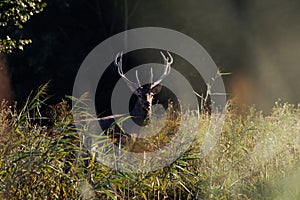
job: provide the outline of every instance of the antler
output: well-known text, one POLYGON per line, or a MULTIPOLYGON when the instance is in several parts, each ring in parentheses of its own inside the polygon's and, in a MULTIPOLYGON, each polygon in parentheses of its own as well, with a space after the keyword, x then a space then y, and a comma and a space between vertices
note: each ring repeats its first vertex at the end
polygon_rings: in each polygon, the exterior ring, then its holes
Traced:
MULTIPOLYGON (((125 80, 128 86, 132 91, 133 92, 140 87, 142 86, 138 77, 138 72, 136 69, 136 75, 137 83, 135 83, 131 81, 127 78, 123 72, 122 67, 122 60, 123 52, 120 52, 116 55, 114 63, 118 68, 118 72, 121 77, 125 80)), ((151 68, 150 74, 150 78, 151 88, 153 88, 159 84, 164 78, 170 74, 171 68, 171 64, 173 63, 173 59, 170 53, 168 52, 167 51, 168 57, 167 57, 161 52, 160 52, 163 58, 164 62, 165 68, 163 73, 157 81, 153 82, 153 69, 151 68)))
MULTIPOLYGON (((173 63, 173 59, 170 53, 168 51, 167 53, 169 57, 167 57, 161 52, 160 52, 164 60, 164 63, 165 67, 164 72, 160 77, 158 80, 153 83, 151 84, 151 88, 153 88, 159 84, 165 77, 169 75, 171 68, 171 64, 173 63)), ((152 82, 153 82, 153 76, 152 67, 151 70, 151 78, 150 78, 152 82)))
POLYGON ((140 86, 140 82, 138 77, 138 73, 136 70, 136 76, 138 84, 135 83, 131 81, 127 78, 123 72, 122 67, 122 60, 123 52, 120 52, 116 55, 114 63, 118 68, 118 72, 119 74, 127 84, 129 88, 130 88, 132 92, 135 92, 137 88, 141 87, 140 86), (118 60, 119 58, 119 62, 118 60))

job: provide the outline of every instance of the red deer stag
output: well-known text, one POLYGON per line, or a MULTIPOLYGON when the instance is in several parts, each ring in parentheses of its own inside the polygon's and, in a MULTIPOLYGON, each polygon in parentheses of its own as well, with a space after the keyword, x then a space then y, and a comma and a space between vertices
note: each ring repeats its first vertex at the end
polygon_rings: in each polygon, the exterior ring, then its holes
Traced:
MULTIPOLYGON (((149 83, 143 85, 142 86, 138 76, 138 72, 136 70, 136 77, 137 81, 136 83, 129 80, 125 75, 123 71, 122 60, 123 52, 117 54, 114 61, 114 65, 117 67, 118 73, 125 82, 133 94, 137 96, 137 100, 133 109, 127 114, 122 114, 109 116, 95 119, 97 120, 107 136, 115 143, 125 145, 131 144, 135 147, 130 150, 136 151, 138 148, 135 143, 135 136, 136 132, 127 132, 117 125, 113 124, 119 119, 123 117, 124 118, 130 116, 134 122, 139 126, 144 126, 149 125, 151 121, 152 107, 152 102, 155 94, 158 94, 162 88, 161 83, 164 78, 170 74, 171 68, 171 64, 173 63, 173 59, 170 53, 167 52, 168 56, 166 56, 161 52, 164 62, 164 66, 163 73, 157 81, 153 81, 153 70, 151 67, 150 72, 149 83)), ((92 145, 91 138, 87 137, 84 142, 89 151, 93 151, 98 148, 98 145, 92 145)), ((85 162, 85 166, 88 166, 89 158, 85 162)), ((66 172, 70 168, 68 164, 66 167, 66 172)), ((73 154, 69 160, 74 159, 74 155, 73 154)))
POLYGON ((122 57, 123 55, 122 52, 116 55, 114 63, 118 70, 118 73, 126 83, 129 88, 133 94, 137 96, 137 100, 133 109, 127 114, 122 115, 105 117, 99 121, 102 128, 104 131, 111 130, 114 134, 114 138, 119 138, 125 135, 130 136, 130 134, 122 133, 120 127, 116 126, 114 128, 110 129, 116 118, 122 117, 131 116, 133 121, 139 126, 144 126, 150 124, 151 120, 152 109, 152 105, 153 97, 160 92, 162 87, 160 83, 167 76, 168 76, 171 70, 171 64, 173 63, 173 59, 170 53, 167 51, 168 57, 161 52, 160 52, 163 58, 164 62, 164 69, 163 73, 159 78, 159 79, 154 82, 153 79, 153 68, 150 69, 150 79, 148 84, 142 85, 141 84, 138 76, 138 72, 136 70, 136 75, 137 83, 131 81, 127 78, 123 72, 122 65, 122 57), (119 136, 114 133, 120 134, 119 136))

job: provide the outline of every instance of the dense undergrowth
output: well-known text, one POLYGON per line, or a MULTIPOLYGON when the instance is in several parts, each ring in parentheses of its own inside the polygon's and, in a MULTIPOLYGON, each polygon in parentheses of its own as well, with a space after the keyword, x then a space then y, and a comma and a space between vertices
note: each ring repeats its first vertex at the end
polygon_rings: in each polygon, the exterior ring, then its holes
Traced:
POLYGON ((31 95, 23 109, 18 110, 13 106, 7 106, 4 101, 0 106, 0 132, 1 136, 0 151, 0 199, 7 199, 300 199, 300 107, 284 103, 276 103, 270 115, 266 116, 252 108, 242 115, 237 112, 234 105, 228 108, 222 133, 216 144, 210 153, 204 157, 199 157, 199 150, 202 144, 202 140, 210 121, 210 117, 204 114, 201 117, 201 124, 195 140, 188 150, 171 164, 163 168, 145 173, 120 172, 107 167, 100 163, 87 158, 82 144, 72 123, 72 110, 65 100, 54 106, 47 106, 43 86, 35 95, 31 95), (88 162, 88 166, 84 164, 88 162))

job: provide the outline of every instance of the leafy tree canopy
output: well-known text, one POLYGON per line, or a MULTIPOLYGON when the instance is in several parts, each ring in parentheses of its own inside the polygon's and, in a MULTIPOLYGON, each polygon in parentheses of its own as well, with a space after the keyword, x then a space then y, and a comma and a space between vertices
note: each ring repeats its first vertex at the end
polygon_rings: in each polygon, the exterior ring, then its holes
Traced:
POLYGON ((29 43, 31 43, 31 39, 23 39, 22 36, 21 30, 26 22, 35 14, 41 12, 46 5, 46 3, 41 0, 1 0, 0 5, 0 26, 1 30, 0 37, 0 53, 11 53, 14 49, 18 49, 23 50, 23 46, 29 43))

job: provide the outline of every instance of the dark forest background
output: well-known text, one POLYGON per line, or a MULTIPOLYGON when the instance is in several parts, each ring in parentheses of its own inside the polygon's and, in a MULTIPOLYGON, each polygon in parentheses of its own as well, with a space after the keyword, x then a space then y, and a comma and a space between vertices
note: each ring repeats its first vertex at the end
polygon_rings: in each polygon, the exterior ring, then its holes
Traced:
MULTIPOLYGON (((236 98, 240 104, 256 104, 259 109, 269 110, 278 98, 291 103, 297 103, 300 99, 299 80, 300 34, 300 1, 294 0, 279 1, 269 0, 213 0, 209 1, 197 0, 182 1, 178 0, 151 1, 141 0, 132 1, 120 0, 88 0, 45 0, 47 5, 42 12, 33 16, 21 31, 8 30, 8 34, 18 37, 32 38, 32 44, 26 45, 23 50, 16 50, 6 55, 8 72, 13 90, 13 98, 22 104, 26 99, 31 90, 50 80, 49 94, 54 95, 51 99, 52 103, 58 102, 67 95, 71 95, 73 83, 78 69, 84 59, 92 49, 104 40, 115 34, 128 29, 151 26, 170 28, 181 32, 198 41, 209 53, 222 72, 232 72, 232 75, 224 77, 226 88, 231 97, 236 98)), ((117 81, 118 77, 114 68, 110 67, 102 79, 103 91, 99 91, 99 100, 104 110, 109 105, 107 92, 114 86, 110 83, 117 81)), ((192 81, 199 81, 199 91, 205 91, 205 84, 197 77, 193 77, 193 72, 179 58, 178 65, 173 68, 178 68, 192 81)), ((128 58, 128 69, 142 63, 155 60, 161 62, 159 57, 155 58, 155 52, 149 52, 149 58, 146 53, 140 55, 138 60, 128 58)))

